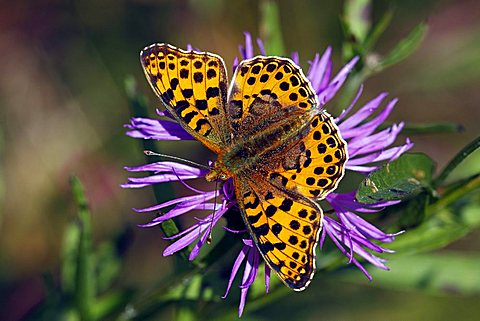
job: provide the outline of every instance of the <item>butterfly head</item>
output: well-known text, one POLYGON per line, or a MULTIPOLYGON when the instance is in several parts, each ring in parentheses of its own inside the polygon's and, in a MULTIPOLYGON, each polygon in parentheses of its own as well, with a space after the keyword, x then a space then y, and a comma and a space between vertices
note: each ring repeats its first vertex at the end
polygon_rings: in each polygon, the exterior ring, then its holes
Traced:
POLYGON ((217 161, 214 162, 212 167, 209 172, 205 177, 208 182, 219 180, 225 181, 233 175, 229 174, 225 167, 221 162, 217 160, 217 161))

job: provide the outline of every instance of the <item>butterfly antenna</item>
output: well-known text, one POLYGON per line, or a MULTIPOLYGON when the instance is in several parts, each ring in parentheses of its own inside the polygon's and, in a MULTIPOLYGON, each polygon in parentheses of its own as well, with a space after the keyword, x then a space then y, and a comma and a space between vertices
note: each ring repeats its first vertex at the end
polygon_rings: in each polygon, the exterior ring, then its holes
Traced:
POLYGON ((209 230, 209 234, 206 240, 206 243, 210 245, 212 241, 212 237, 213 223, 216 210, 218 191, 218 181, 215 181, 215 189, 214 206, 212 216, 212 218, 209 230))
POLYGON ((165 154, 158 153, 148 150, 144 150, 144 154, 148 156, 157 156, 165 158, 180 161, 189 164, 199 167, 209 170, 213 169, 212 168, 208 166, 201 164, 185 159, 178 157, 173 156, 165 154))

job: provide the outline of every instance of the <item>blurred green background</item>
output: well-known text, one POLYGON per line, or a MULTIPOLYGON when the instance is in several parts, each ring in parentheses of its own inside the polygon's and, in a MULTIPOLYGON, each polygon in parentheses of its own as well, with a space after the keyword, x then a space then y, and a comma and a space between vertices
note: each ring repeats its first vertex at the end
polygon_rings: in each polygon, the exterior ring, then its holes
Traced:
MULTIPOLYGON (((255 37, 262 35, 260 1, 201 1, 159 1, 149 0, 115 1, 13 1, 0 3, 0 127, 0 150, 2 155, 0 169, 0 320, 18 320, 45 297, 42 274, 59 272, 61 243, 65 227, 76 215, 68 180, 69 175, 74 172, 84 183, 91 206, 94 244, 122 235, 123 266, 116 286, 149 289, 163 276, 171 272, 173 259, 160 255, 167 244, 159 228, 141 229, 135 225, 146 222, 152 217, 134 213, 131 208, 151 205, 155 202, 150 190, 123 190, 119 186, 129 176, 122 167, 142 164, 144 159, 139 142, 124 135, 124 127, 131 115, 123 81, 130 75, 137 79, 140 92, 149 96, 152 114, 160 104, 145 81, 137 55, 143 47, 155 42, 166 42, 184 48, 187 44, 222 55, 229 69, 247 30, 255 37)), ((442 167, 456 151, 479 134, 480 107, 480 2, 475 0, 449 1, 373 1, 373 20, 387 8, 394 8, 393 22, 380 40, 377 49, 379 54, 385 53, 422 21, 428 21, 429 30, 419 50, 408 59, 367 80, 362 102, 384 90, 401 99, 389 120, 397 122, 404 120, 408 123, 449 122, 460 124, 465 128, 461 133, 435 134, 411 136, 415 143, 414 150, 426 152, 442 167)), ((382 280, 389 278, 401 279, 402 275, 382 271, 373 275, 380 280, 370 283, 358 272, 355 279, 325 279, 318 276, 307 291, 289 295, 276 302, 270 303, 243 319, 283 320, 312 320, 480 320, 478 283, 473 291, 424 291, 382 280)), ((335 70, 340 69, 342 36, 340 21, 343 5, 341 1, 286 1, 278 1, 284 43, 288 52, 298 51, 304 68, 308 67, 307 61, 331 44, 334 50, 335 70)), ((480 234, 478 230, 441 251, 469 254, 477 263, 459 271, 459 277, 467 270, 477 282, 480 274, 480 234)), ((465 176, 479 170, 480 156, 478 152, 467 160, 454 176, 465 176)), ((430 262, 396 263, 392 254, 392 268, 423 269, 430 262)), ((165 142, 162 151, 178 155, 189 155, 173 142, 165 142)), ((338 111, 345 107, 333 104, 326 108, 338 111)), ((226 299, 236 306, 238 300, 233 296, 226 299)), ((166 312, 162 317, 168 320, 172 316, 166 312)), ((224 295, 221 288, 215 296, 224 295)))

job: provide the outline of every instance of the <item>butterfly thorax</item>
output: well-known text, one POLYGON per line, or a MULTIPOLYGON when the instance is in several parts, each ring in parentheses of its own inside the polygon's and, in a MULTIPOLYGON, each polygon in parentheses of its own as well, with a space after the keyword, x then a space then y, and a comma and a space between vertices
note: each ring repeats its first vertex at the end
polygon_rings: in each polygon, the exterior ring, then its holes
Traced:
POLYGON ((257 171, 267 161, 271 161, 270 154, 274 154, 279 149, 283 148, 307 133, 308 127, 302 124, 306 123, 306 115, 297 116, 293 115, 273 124, 266 124, 255 134, 235 140, 231 145, 219 154, 218 159, 214 162, 212 170, 206 176, 206 181, 213 181, 218 179, 225 180, 235 175, 249 171, 257 171))

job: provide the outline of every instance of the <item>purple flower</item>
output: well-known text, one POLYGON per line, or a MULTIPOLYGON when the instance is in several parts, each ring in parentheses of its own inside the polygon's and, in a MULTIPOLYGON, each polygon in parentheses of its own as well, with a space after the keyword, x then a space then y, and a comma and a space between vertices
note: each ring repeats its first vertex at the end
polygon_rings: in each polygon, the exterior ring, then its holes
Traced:
MULTIPOLYGON (((185 230, 169 238, 175 241, 163 251, 163 255, 170 255, 194 243, 189 259, 193 260, 209 237, 212 228, 229 209, 236 206, 234 188, 232 180, 226 181, 220 189, 209 191, 201 191, 188 186, 187 181, 193 179, 204 178, 208 170, 171 161, 164 161, 136 167, 126 167, 129 172, 148 171, 154 174, 138 178, 130 178, 122 186, 128 188, 137 188, 164 182, 179 181, 192 191, 191 195, 178 198, 143 209, 134 209, 138 212, 160 211, 173 206, 169 211, 142 226, 150 227, 192 211, 208 211, 209 215, 204 218, 197 218, 197 222, 185 230)), ((377 132, 377 129, 389 115, 396 103, 396 99, 387 102, 385 108, 380 107, 388 94, 382 93, 355 111, 352 110, 362 91, 361 87, 352 103, 335 120, 343 137, 347 144, 349 159, 345 166, 347 170, 367 174, 377 169, 380 162, 391 162, 413 146, 408 138, 403 145, 391 147, 404 125, 400 123, 377 132)), ((325 200, 333 209, 325 213, 320 244, 322 248, 327 235, 343 254, 371 280, 371 276, 359 260, 359 257, 377 267, 387 270, 384 260, 373 253, 393 252, 377 244, 392 242, 397 234, 386 234, 360 216, 379 211, 386 207, 397 203, 397 201, 382 202, 374 204, 362 204, 355 199, 355 191, 346 194, 330 193, 325 200)), ((331 48, 327 48, 322 55, 317 54, 311 62, 307 76, 317 94, 322 107, 330 101, 342 86, 358 59, 352 59, 332 78, 331 48)), ((161 119, 133 118, 128 127, 127 135, 136 138, 162 140, 189 140, 193 139, 168 113, 157 111, 161 119)), ((243 312, 248 290, 255 279, 262 259, 259 252, 251 239, 243 239, 243 247, 234 263, 224 298, 228 295, 234 279, 243 263, 243 275, 240 286, 241 292, 239 315, 243 312)), ((245 32, 245 46, 240 46, 241 57, 234 60, 234 69, 240 60, 251 58, 255 55, 251 35, 245 32)), ((270 269, 265 265, 265 285, 268 293, 270 269)), ((265 55, 263 44, 258 38, 257 43, 260 53, 265 55)), ((291 57, 298 65, 299 57, 295 52, 291 57)), ((229 232, 239 232, 224 228, 229 232)))
MULTIPOLYGON (((243 312, 249 287, 253 284, 257 275, 261 258, 261 256, 251 239, 243 239, 244 244, 233 266, 225 294, 223 297, 225 299, 229 292, 234 279, 242 263, 246 260, 242 281, 240 286, 241 292, 239 308, 238 312, 240 317, 243 312)), ((268 265, 264 265, 265 269, 265 283, 267 294, 269 290, 270 274, 271 271, 268 265)))

